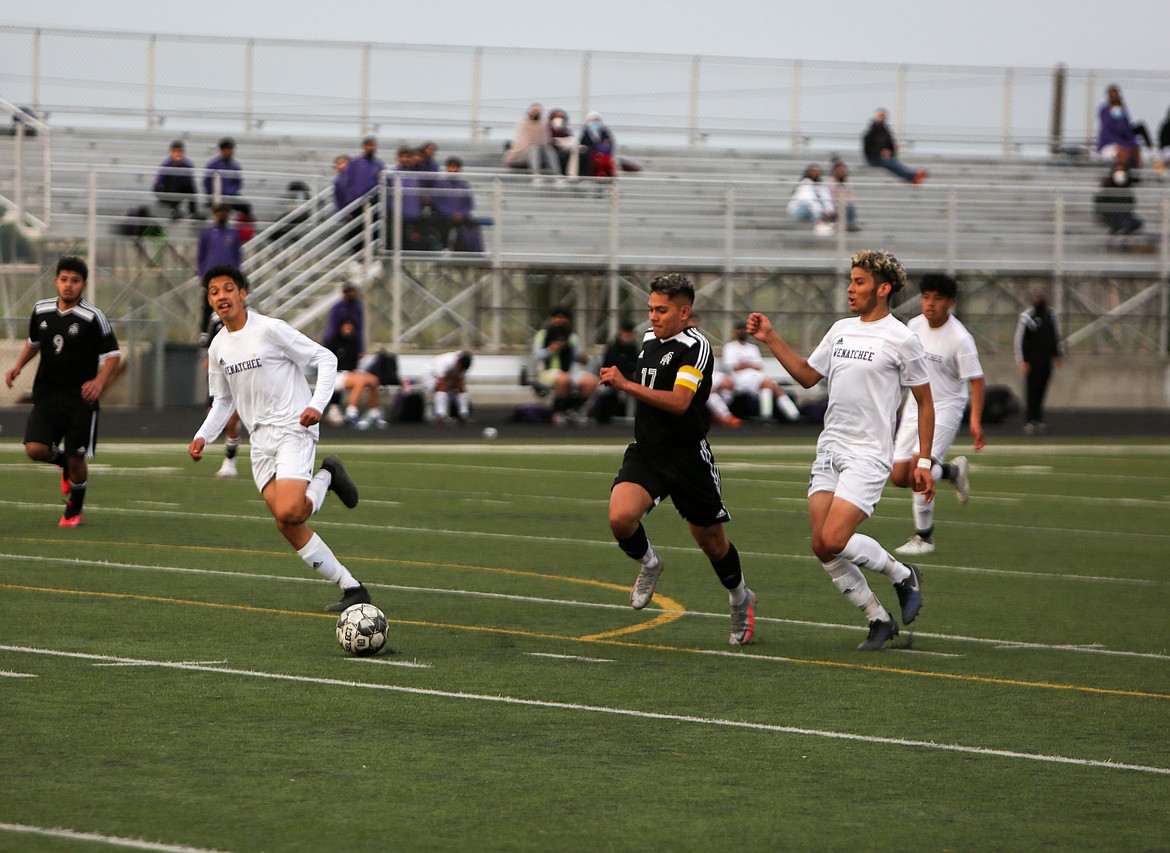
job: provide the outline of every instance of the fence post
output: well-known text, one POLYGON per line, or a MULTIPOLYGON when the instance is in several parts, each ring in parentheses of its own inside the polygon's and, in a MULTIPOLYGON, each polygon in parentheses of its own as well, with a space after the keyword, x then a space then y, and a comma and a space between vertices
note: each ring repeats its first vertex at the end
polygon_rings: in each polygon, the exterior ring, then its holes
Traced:
POLYGON ((790 117, 791 127, 791 150, 796 151, 801 148, 800 131, 800 110, 802 69, 800 61, 795 61, 792 68, 790 117))
POLYGON ((582 62, 581 103, 579 115, 579 121, 582 126, 584 123, 584 117, 589 110, 590 104, 591 52, 585 51, 582 56, 582 62))
POLYGON ((730 339, 732 331, 734 304, 733 282, 735 270, 735 187, 729 187, 725 194, 724 203, 724 261, 722 294, 723 300, 720 330, 724 340, 730 339))
POLYGON ((392 326, 392 342, 396 351, 401 343, 402 312, 403 258, 402 224, 403 210, 402 178, 401 173, 393 173, 391 237, 393 249, 392 254, 391 322, 392 326))
POLYGON ((1013 152, 1012 139, 1012 108, 1013 86, 1013 72, 1010 67, 1005 69, 1004 88, 1003 121, 1003 154, 1005 158, 1010 158, 1013 152))
POLYGON ((1050 126, 1050 140, 1049 149, 1051 154, 1056 155, 1060 153, 1062 147, 1064 104, 1064 91, 1067 69, 1065 65, 1061 63, 1056 66, 1053 73, 1053 83, 1050 126))
POLYGON ((948 275, 954 275, 957 261, 957 236, 958 232, 957 219, 957 190, 953 187, 948 191, 947 204, 947 247, 946 270, 948 275))
POLYGON ((1164 355, 1170 351, 1170 196, 1164 196, 1161 204, 1160 262, 1161 290, 1162 294, 1160 315, 1159 354, 1164 355))
POLYGON ((1062 312, 1064 300, 1063 276, 1064 258, 1065 197, 1058 194, 1055 199, 1054 221, 1053 268, 1054 307, 1058 314, 1062 312))
POLYGON ((243 98, 244 132, 248 133, 252 130, 253 124, 254 65, 254 55, 255 39, 249 39, 246 44, 245 51, 245 63, 243 80, 244 86, 243 98))
POLYGON ((480 124, 479 126, 481 99, 482 75, 483 47, 477 47, 473 53, 472 68, 470 106, 469 110, 470 132, 470 138, 474 140, 480 138, 480 124))
POLYGON ((152 129, 156 126, 155 111, 156 59, 156 44, 157 38, 155 34, 151 34, 147 39, 146 59, 146 129, 152 129))
POLYGON ((608 335, 611 339, 617 334, 620 294, 619 282, 620 264, 620 194, 617 182, 611 182, 609 186, 610 198, 610 212, 609 257, 608 273, 609 299, 608 335))
POLYGON ((40 28, 34 31, 32 46, 31 69, 32 78, 31 85, 32 104, 39 114, 40 110, 41 53, 41 44, 42 34, 40 28))
POLYGON ((493 351, 497 352, 501 349, 502 305, 502 215, 503 211, 502 192, 502 183, 499 177, 494 177, 492 185, 492 212, 493 220, 491 256, 492 282, 491 299, 492 315, 491 338, 493 351))
POLYGON ((47 229, 51 224, 51 189, 52 185, 51 132, 47 124, 42 133, 42 153, 43 157, 42 168, 43 194, 43 214, 42 219, 47 229))
POLYGON ((25 133, 23 122, 17 122, 14 127, 13 170, 13 192, 17 218, 18 223, 23 221, 24 206, 23 199, 23 145, 25 133))
POLYGON ((689 129, 689 145, 695 145, 699 142, 698 120, 700 73, 701 56, 693 56, 691 65, 690 84, 689 117, 688 123, 689 129))
POLYGON ((97 176, 96 171, 91 169, 88 175, 87 200, 87 265, 89 269, 89 276, 87 286, 89 293, 88 299, 96 304, 96 281, 97 277, 96 264, 97 200, 97 176))
POLYGON ((1094 103, 1095 73, 1090 71, 1086 78, 1085 117, 1085 151, 1090 154, 1095 148, 1094 127, 1094 103))
POLYGON ((165 365, 166 323, 162 318, 155 320, 155 356, 153 370, 154 391, 153 398, 153 409, 160 410, 164 407, 166 382, 165 365))
POLYGON ((367 43, 362 46, 361 53, 361 78, 359 82, 359 104, 361 133, 363 137, 371 133, 370 122, 370 66, 371 46, 367 43))

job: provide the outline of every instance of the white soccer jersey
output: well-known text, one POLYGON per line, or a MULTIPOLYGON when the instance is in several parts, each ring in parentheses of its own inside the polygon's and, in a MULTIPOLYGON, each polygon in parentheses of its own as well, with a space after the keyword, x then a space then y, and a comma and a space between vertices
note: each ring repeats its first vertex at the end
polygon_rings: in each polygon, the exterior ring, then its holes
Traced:
POLYGON ((462 353, 458 351, 452 351, 438 356, 430 363, 427 376, 425 378, 425 387, 429 390, 434 390, 439 380, 446 376, 455 368, 462 353))
MULTIPOLYGON (((945 416, 956 416, 960 421, 968 399, 968 384, 971 379, 983 377, 983 373, 975 342, 972 336, 962 323, 951 315, 941 327, 932 328, 924 316, 918 315, 908 321, 907 326, 918 335, 923 344, 937 422, 945 416)), ((913 396, 908 396, 904 415, 917 418, 917 403, 913 396)))
MULTIPOLYGON (((220 434, 233 407, 251 434, 260 426, 294 426, 298 428, 301 414, 309 406, 323 412, 332 396, 337 369, 336 355, 282 321, 249 310, 244 327, 235 333, 223 328, 215 336, 208 349, 209 390, 215 399, 212 410, 196 435, 211 443, 220 434), (312 392, 302 370, 314 366, 317 371, 316 390, 312 392)), ((319 436, 319 428, 315 425, 308 429, 315 438, 319 436)))
POLYGON ((924 349, 919 338, 892 314, 879 320, 866 323, 855 317, 837 320, 808 359, 810 366, 828 380, 829 399, 823 429, 818 442, 818 450, 871 459, 887 467, 891 466, 895 421, 904 388, 926 384, 929 380, 924 349))
POLYGON ((763 361, 761 353, 757 345, 749 341, 742 343, 736 340, 731 340, 724 344, 721 354, 721 366, 724 372, 731 374, 739 367, 745 365, 757 370, 763 370, 763 361))

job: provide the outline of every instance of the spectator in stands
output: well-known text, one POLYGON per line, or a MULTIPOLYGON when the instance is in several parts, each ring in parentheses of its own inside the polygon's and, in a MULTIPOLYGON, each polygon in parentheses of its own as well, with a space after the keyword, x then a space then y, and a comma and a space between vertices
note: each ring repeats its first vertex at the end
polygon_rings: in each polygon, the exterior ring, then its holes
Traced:
POLYGON ((401 185, 402 203, 402 248, 411 251, 434 250, 439 248, 437 236, 430 220, 429 190, 430 178, 420 175, 418 167, 422 156, 420 151, 402 144, 397 151, 397 163, 393 171, 393 178, 388 180, 390 191, 395 192, 395 185, 401 185))
MULTIPOLYGON (((197 246, 196 261, 197 273, 201 280, 209 269, 221 265, 229 265, 238 269, 242 267, 243 256, 242 249, 243 242, 238 230, 229 221, 233 208, 230 203, 224 201, 214 206, 212 222, 201 232, 197 246)), ((212 310, 210 302, 204 298, 199 328, 201 345, 208 331, 212 310)))
POLYGON ((375 137, 369 136, 362 140, 361 153, 356 157, 351 159, 344 172, 347 189, 347 198, 352 201, 360 197, 374 194, 378 186, 380 176, 386 165, 377 156, 377 141, 375 137))
POLYGON ((435 181, 432 188, 432 208, 439 247, 459 251, 483 252, 483 240, 479 225, 474 215, 474 202, 469 181, 459 177, 462 167, 462 160, 457 157, 448 157, 443 176, 435 181))
POLYGON ((587 177, 616 178, 618 170, 615 139, 597 111, 590 111, 585 118, 585 123, 580 139, 580 158, 583 164, 581 170, 587 177))
POLYGON ((1048 304, 1044 288, 1035 288, 1031 295, 1032 307, 1019 315, 1013 339, 1013 352, 1020 372, 1025 378, 1026 418, 1024 433, 1030 435, 1048 432, 1044 417, 1044 401, 1054 365, 1059 365, 1063 362, 1064 346, 1060 333, 1056 311, 1048 304))
POLYGON ((569 115, 562 109, 552 109, 549 114, 549 132, 552 144, 555 147, 561 172, 573 180, 578 179, 580 172, 580 144, 572 132, 569 125, 569 115))
POLYGON ((185 143, 181 140, 176 140, 171 143, 169 156, 161 164, 152 188, 161 204, 170 210, 171 218, 176 219, 180 217, 180 208, 186 203, 190 218, 201 218, 197 210, 198 194, 195 177, 195 166, 185 155, 185 143))
POLYGON ((338 370, 334 387, 340 392, 348 392, 343 424, 364 430, 373 427, 383 429, 389 426, 381 412, 379 380, 377 375, 359 367, 359 361, 365 351, 353 321, 348 319, 343 321, 332 335, 324 338, 323 343, 338 359, 338 370), (366 404, 367 410, 364 416, 359 413, 363 396, 367 397, 366 404))
POLYGON ((848 168, 844 161, 836 157, 831 163, 831 174, 829 182, 833 206, 838 218, 844 214, 848 231, 854 232, 860 230, 848 168))
POLYGON ((1141 139, 1148 146, 1153 147, 1145 124, 1133 123, 1124 104, 1119 87, 1112 83, 1106 90, 1107 101, 1099 108, 1099 126, 1096 150, 1102 159, 1120 163, 1130 168, 1138 168, 1141 164, 1141 139))
POLYGON ((906 166, 897 159, 897 147, 892 132, 887 125, 887 110, 878 107, 863 139, 863 150, 867 163, 872 166, 885 168, 903 180, 916 184, 921 183, 927 175, 925 169, 914 170, 906 166))
POLYGON ((554 424, 562 424, 569 420, 580 421, 582 410, 597 389, 599 381, 598 376, 587 369, 588 357, 581 349, 579 337, 571 328, 571 315, 568 309, 559 306, 552 310, 545 326, 536 336, 533 343, 533 357, 536 364, 539 384, 551 390, 553 395, 554 424))
POLYGON ((205 174, 203 180, 203 189, 213 207, 222 201, 229 203, 233 209, 251 215, 251 206, 241 195, 243 185, 242 168, 239 162, 234 159, 235 141, 229 137, 223 137, 219 142, 219 155, 209 160, 205 167, 205 174), (217 176, 219 185, 217 195, 216 186, 217 176))
POLYGON ((437 173, 443 170, 435 156, 438 149, 436 144, 432 141, 425 141, 418 149, 419 154, 417 163, 415 167, 415 171, 433 172, 437 173))
POLYGON ((548 125, 542 120, 543 108, 540 103, 533 103, 529 107, 525 115, 517 122, 510 145, 505 152, 505 164, 511 167, 528 168, 533 176, 533 184, 542 182, 542 166, 559 179, 561 175, 558 158, 548 125))
POLYGON ((1134 214, 1136 200, 1131 185, 1130 171, 1121 161, 1117 161, 1103 180, 1100 189, 1094 198, 1095 213, 1100 221, 1107 226, 1111 235, 1128 235, 1139 231, 1143 225, 1143 220, 1134 214))
POLYGON ((447 422, 451 415, 450 407, 452 395, 454 395, 458 420, 463 423, 471 420, 470 398, 467 390, 466 375, 472 363, 472 353, 468 351, 456 351, 443 354, 435 358, 428 367, 427 374, 424 381, 426 390, 433 398, 433 423, 442 424, 447 422))
MULTIPOLYGON (((720 361, 722 370, 731 380, 732 392, 735 397, 745 396, 749 401, 749 409, 758 412, 761 417, 769 420, 773 417, 774 409, 778 409, 787 421, 797 421, 800 417, 799 409, 779 384, 764 373, 762 356, 756 343, 748 340, 746 320, 739 320, 734 331, 734 339, 723 346, 720 361)), ((746 417, 750 411, 740 413, 746 417)), ((726 401, 726 393, 720 392, 726 401)))
POLYGON ((365 355, 366 340, 365 335, 364 308, 361 298, 360 288, 351 281, 342 286, 341 298, 331 306, 327 314, 321 340, 326 341, 339 334, 342 325, 347 322, 352 323, 354 327, 354 334, 358 348, 356 357, 358 361, 365 355))
MULTIPOLYGON (((620 373, 627 379, 634 380, 635 365, 641 348, 641 342, 636 333, 636 324, 630 320, 623 320, 620 325, 618 333, 607 345, 601 360, 601 367, 617 367, 620 373)), ((623 400, 617 391, 608 386, 600 386, 591 413, 598 423, 607 423, 623 408, 623 400)))
POLYGON ((350 158, 343 154, 337 156, 334 161, 335 176, 333 182, 333 193, 336 210, 341 210, 348 205, 352 198, 349 194, 348 184, 346 174, 350 158))
POLYGON ((794 189, 787 206, 787 212, 793 221, 812 222, 815 234, 826 236, 835 233, 836 216, 830 189, 821 179, 821 168, 813 163, 807 167, 794 189))

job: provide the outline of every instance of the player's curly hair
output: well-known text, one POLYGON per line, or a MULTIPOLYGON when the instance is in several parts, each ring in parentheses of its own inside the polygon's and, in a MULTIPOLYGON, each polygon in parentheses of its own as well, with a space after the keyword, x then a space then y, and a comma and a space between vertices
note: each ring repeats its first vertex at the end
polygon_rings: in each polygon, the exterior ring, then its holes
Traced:
POLYGON ((677 295, 683 296, 687 302, 693 305, 695 294, 694 287, 690 280, 680 273, 673 272, 659 275, 650 282, 650 291, 654 293, 660 293, 672 298, 677 295))
POLYGON ((876 284, 887 282, 891 284, 891 296, 901 290, 906 281, 906 273, 901 263, 894 255, 884 250, 862 250, 855 253, 851 259, 851 267, 860 268, 872 274, 876 284))

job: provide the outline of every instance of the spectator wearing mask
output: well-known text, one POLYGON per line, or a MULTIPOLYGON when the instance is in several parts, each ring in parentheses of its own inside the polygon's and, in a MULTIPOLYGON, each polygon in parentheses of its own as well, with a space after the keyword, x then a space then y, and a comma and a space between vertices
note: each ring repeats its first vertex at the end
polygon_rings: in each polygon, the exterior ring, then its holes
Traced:
POLYGON ((1151 142, 1145 125, 1132 122, 1117 85, 1112 83, 1106 90, 1107 99, 1098 112, 1099 126, 1096 150, 1102 159, 1120 163, 1129 168, 1138 168, 1141 164, 1141 138, 1149 146, 1151 142))
POLYGON ((603 121, 601 115, 594 110, 586 114, 585 123, 580 139, 581 159, 584 163, 582 170, 588 177, 617 178, 616 144, 612 134, 603 121))
POLYGON ((527 167, 533 176, 533 183, 542 183, 542 168, 547 168, 550 173, 559 179, 561 175, 560 162, 553 143, 549 126, 542 120, 543 108, 540 103, 533 103, 515 127, 510 146, 505 153, 505 164, 512 167, 527 167))

